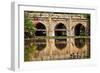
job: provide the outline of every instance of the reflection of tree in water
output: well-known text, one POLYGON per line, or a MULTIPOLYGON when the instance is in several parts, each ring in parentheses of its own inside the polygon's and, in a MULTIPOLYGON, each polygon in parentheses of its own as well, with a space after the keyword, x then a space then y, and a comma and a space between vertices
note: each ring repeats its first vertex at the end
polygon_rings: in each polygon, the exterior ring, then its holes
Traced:
POLYGON ((25 40, 24 45, 24 60, 26 61, 30 61, 31 59, 31 55, 34 51, 35 53, 36 48, 37 48, 35 44, 34 40, 25 40))

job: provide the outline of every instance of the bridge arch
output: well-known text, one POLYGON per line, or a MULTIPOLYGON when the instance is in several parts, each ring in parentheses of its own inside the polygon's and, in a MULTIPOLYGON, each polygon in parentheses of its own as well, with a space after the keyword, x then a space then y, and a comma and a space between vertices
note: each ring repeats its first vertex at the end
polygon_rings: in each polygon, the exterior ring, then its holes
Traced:
POLYGON ((67 36, 67 32, 66 30, 67 30, 64 24, 62 23, 58 23, 55 27, 54 31, 55 33, 55 37, 59 37, 60 38, 55 38, 55 46, 59 49, 61 50, 62 49, 66 47, 67 43, 67 37, 66 38, 63 36, 67 36), (63 37, 64 37, 64 38, 63 39, 63 37))

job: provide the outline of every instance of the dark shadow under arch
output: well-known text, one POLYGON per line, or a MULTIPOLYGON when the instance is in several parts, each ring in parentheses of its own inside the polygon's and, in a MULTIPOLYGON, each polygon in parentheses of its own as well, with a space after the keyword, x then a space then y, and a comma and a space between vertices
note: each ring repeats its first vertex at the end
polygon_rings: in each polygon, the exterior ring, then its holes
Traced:
POLYGON ((37 23, 35 27, 36 27, 36 30, 35 35, 38 36, 46 36, 46 29, 45 25, 39 22, 40 23, 37 23))

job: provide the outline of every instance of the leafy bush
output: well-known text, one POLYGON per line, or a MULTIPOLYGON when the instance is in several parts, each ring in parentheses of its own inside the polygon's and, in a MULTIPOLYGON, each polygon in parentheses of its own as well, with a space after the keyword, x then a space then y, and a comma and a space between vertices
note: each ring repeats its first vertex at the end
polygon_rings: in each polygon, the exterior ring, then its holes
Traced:
MULTIPOLYGON (((29 34, 27 38, 23 38, 25 39, 30 38, 30 34, 32 37, 32 39, 35 35, 36 29, 34 24, 32 22, 28 17, 28 13, 24 13, 24 34, 26 32, 30 33, 29 34)), ((34 52, 36 49, 36 47, 35 42, 31 44, 30 42, 31 45, 27 45, 30 46, 26 48, 25 46, 24 50, 24 61, 29 61, 31 57, 30 58, 30 54, 34 52)), ((28 41, 23 41, 26 42, 28 41)))

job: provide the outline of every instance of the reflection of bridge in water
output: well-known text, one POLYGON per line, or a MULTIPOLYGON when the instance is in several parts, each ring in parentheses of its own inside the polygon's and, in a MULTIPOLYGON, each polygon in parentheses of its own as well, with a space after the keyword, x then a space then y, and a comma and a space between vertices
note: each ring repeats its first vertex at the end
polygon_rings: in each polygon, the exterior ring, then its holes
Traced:
MULTIPOLYGON (((35 25, 36 29, 35 36, 34 38, 32 37, 28 39, 26 38, 29 36, 29 32, 25 32, 25 48, 28 48, 35 45, 36 46, 36 50, 32 53, 29 55, 31 56, 30 59, 31 61, 38 60, 46 60, 69 59, 81 59, 90 58, 90 28, 89 19, 84 16, 85 15, 80 14, 71 14, 49 13, 33 12, 29 12, 27 11, 25 12, 29 14, 30 21, 31 19, 35 25)), ((88 14, 84 14, 86 15, 88 14)))

